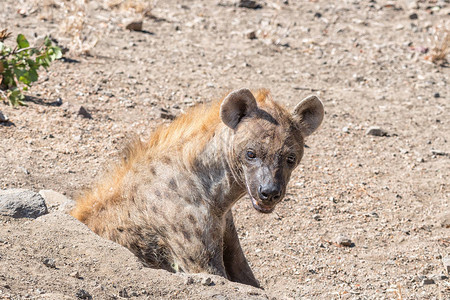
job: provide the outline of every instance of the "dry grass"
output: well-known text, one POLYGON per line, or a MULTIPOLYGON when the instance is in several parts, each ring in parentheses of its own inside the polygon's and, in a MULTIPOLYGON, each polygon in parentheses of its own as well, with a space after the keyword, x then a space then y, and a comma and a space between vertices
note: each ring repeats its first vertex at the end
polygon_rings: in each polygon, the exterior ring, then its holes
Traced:
POLYGON ((425 58, 436 64, 440 63, 444 63, 448 62, 447 57, 450 52, 450 27, 447 22, 446 23, 436 26, 433 36, 433 47, 429 55, 428 54, 425 58))

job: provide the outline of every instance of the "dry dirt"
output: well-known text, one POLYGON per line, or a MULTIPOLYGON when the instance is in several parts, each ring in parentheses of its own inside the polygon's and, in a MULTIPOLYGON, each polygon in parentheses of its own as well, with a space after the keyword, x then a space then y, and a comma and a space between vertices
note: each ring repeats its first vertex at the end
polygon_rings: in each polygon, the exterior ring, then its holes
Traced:
POLYGON ((0 103, 0 109, 11 121, 0 124, 0 188, 52 189, 74 198, 117 159, 120 151, 132 136, 148 137, 152 129, 195 104, 219 98, 230 90, 245 87, 270 89, 274 98, 291 108, 305 96, 315 92, 323 99, 326 111, 325 120, 319 131, 308 139, 304 159, 292 178, 287 196, 272 215, 262 215, 252 208, 248 197, 240 200, 234 210, 242 245, 253 269, 265 290, 257 290, 212 277, 215 286, 203 286, 194 275, 194 284, 187 284, 186 277, 141 267, 127 250, 96 236, 68 216, 54 213, 35 220, 0 219, 0 299, 74 299, 82 288, 96 299, 132 298, 295 299, 450 299, 450 282, 441 259, 450 255, 450 188, 450 109, 449 68, 447 64, 429 62, 436 40, 449 28, 450 1, 323 1, 260 1, 262 8, 254 10, 235 6, 235 1, 154 1, 146 17, 140 12, 143 1, 125 1, 121 7, 111 7, 112 1, 24 1, 2 0, 0 4, 0 28, 8 28, 14 34, 23 33, 31 40, 49 34, 70 51, 47 71, 41 70, 39 82, 29 91, 28 107, 12 108, 0 103), (143 19, 143 32, 130 31, 124 28, 133 19, 143 19), (387 132, 386 136, 370 136, 365 133, 370 126, 378 126, 387 132), (339 236, 346 236, 353 243, 348 248, 337 243, 339 236), (46 256, 55 259, 56 268, 50 268, 41 263, 46 256), (93 118, 77 116, 81 105, 93 118), (70 276, 77 270, 81 278, 70 276))

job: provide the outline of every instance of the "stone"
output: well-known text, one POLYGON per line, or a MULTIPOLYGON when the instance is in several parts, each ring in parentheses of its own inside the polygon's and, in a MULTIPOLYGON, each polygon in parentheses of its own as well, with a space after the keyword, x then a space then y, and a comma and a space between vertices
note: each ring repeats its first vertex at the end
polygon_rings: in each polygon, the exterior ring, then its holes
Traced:
POLYGON ((15 218, 36 218, 43 215, 48 213, 48 209, 42 196, 35 192, 29 190, 23 189, 9 189, 7 190, 0 190, 0 215, 9 216, 15 218))
POLYGON ((252 40, 257 39, 256 33, 255 31, 251 31, 247 33, 246 36, 247 38, 252 40))
POLYGON ((343 235, 336 237, 336 243, 341 246, 347 247, 351 247, 354 246, 353 242, 347 237, 343 235))
POLYGON ((432 151, 431 149, 431 153, 434 155, 442 156, 446 156, 449 154, 445 152, 440 150, 433 149, 432 151))
POLYGON ((317 221, 321 221, 322 219, 320 215, 319 214, 315 214, 314 216, 313 214, 313 219, 317 221))
POLYGON ((213 284, 213 283, 210 277, 206 277, 202 279, 201 284, 205 286, 209 286, 213 284))
POLYGON ((77 271, 73 271, 75 272, 72 272, 68 275, 75 278, 80 279, 81 277, 80 273, 77 271))
POLYGON ((439 226, 443 227, 444 228, 450 228, 450 212, 446 212, 441 214, 437 216, 439 226))
POLYGON ((64 213, 68 213, 75 205, 75 201, 69 199, 62 194, 52 190, 42 190, 38 192, 44 199, 45 202, 49 210, 55 211, 59 211, 64 213))
POLYGON ((443 265, 445 270, 449 275, 450 273, 450 256, 445 256, 447 257, 442 258, 443 265))
POLYGON ((130 297, 126 289, 127 288, 123 288, 123 289, 119 291, 119 296, 123 298, 128 298, 130 297))
POLYGON ((78 115, 82 116, 83 117, 88 119, 92 119, 92 115, 82 106, 80 106, 78 111, 78 115))
POLYGON ((345 126, 347 127, 343 127, 342 130, 344 133, 350 133, 349 127, 345 126))
POLYGON ((387 136, 387 132, 383 130, 379 127, 375 126, 370 126, 366 132, 366 135, 379 136, 379 137, 386 136, 387 136))
POLYGON ((160 115, 161 118, 163 119, 174 120, 176 118, 175 115, 174 115, 170 113, 165 112, 161 112, 160 115))
POLYGON ((440 98, 440 93, 435 93, 434 96, 434 98, 440 98))
POLYGON ((131 21, 124 27, 127 29, 131 31, 142 31, 143 29, 143 21, 131 21))
POLYGON ((9 118, 4 114, 0 111, 0 122, 8 122, 9 120, 9 118))
POLYGON ((91 297, 90 293, 83 289, 79 289, 76 293, 75 296, 79 299, 84 299, 88 300, 92 299, 92 295, 91 297))
POLYGON ((184 283, 186 285, 190 285, 194 283, 194 279, 191 277, 189 276, 185 278, 184 283))
POLYGON ((44 265, 50 268, 55 268, 56 270, 56 264, 54 259, 50 258, 44 258, 43 261, 42 261, 44 265))
POLYGON ((422 280, 422 285, 426 285, 435 284, 435 283, 434 279, 428 278, 426 278, 422 280))
POLYGON ((262 8, 262 5, 257 2, 258 1, 250 0, 240 0, 238 4, 238 7, 253 9, 258 9, 262 8))
POLYGON ((413 13, 409 15, 409 19, 414 20, 418 19, 418 17, 417 13, 413 13))

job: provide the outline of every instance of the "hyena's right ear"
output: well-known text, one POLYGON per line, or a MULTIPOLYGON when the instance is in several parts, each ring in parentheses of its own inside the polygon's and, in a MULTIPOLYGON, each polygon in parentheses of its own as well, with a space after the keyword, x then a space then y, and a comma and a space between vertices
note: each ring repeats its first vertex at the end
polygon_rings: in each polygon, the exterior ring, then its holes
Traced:
POLYGON ((246 89, 239 89, 228 94, 224 99, 221 105, 220 112, 220 117, 224 124, 233 129, 235 129, 243 117, 247 116, 251 113, 257 109, 257 105, 256 100, 250 90, 246 89))

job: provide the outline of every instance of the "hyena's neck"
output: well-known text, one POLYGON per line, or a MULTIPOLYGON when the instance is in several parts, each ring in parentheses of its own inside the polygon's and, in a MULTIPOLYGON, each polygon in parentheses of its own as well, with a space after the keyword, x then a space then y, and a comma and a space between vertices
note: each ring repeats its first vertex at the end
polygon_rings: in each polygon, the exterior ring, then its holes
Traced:
POLYGON ((230 144, 231 146, 232 132, 227 128, 221 128, 207 144, 202 152, 197 156, 196 161, 195 173, 203 189, 203 196, 208 203, 213 206, 215 213, 219 215, 225 215, 231 208, 245 193, 245 188, 241 180, 238 176, 237 171, 233 171, 233 163, 236 159, 231 152, 230 144))

